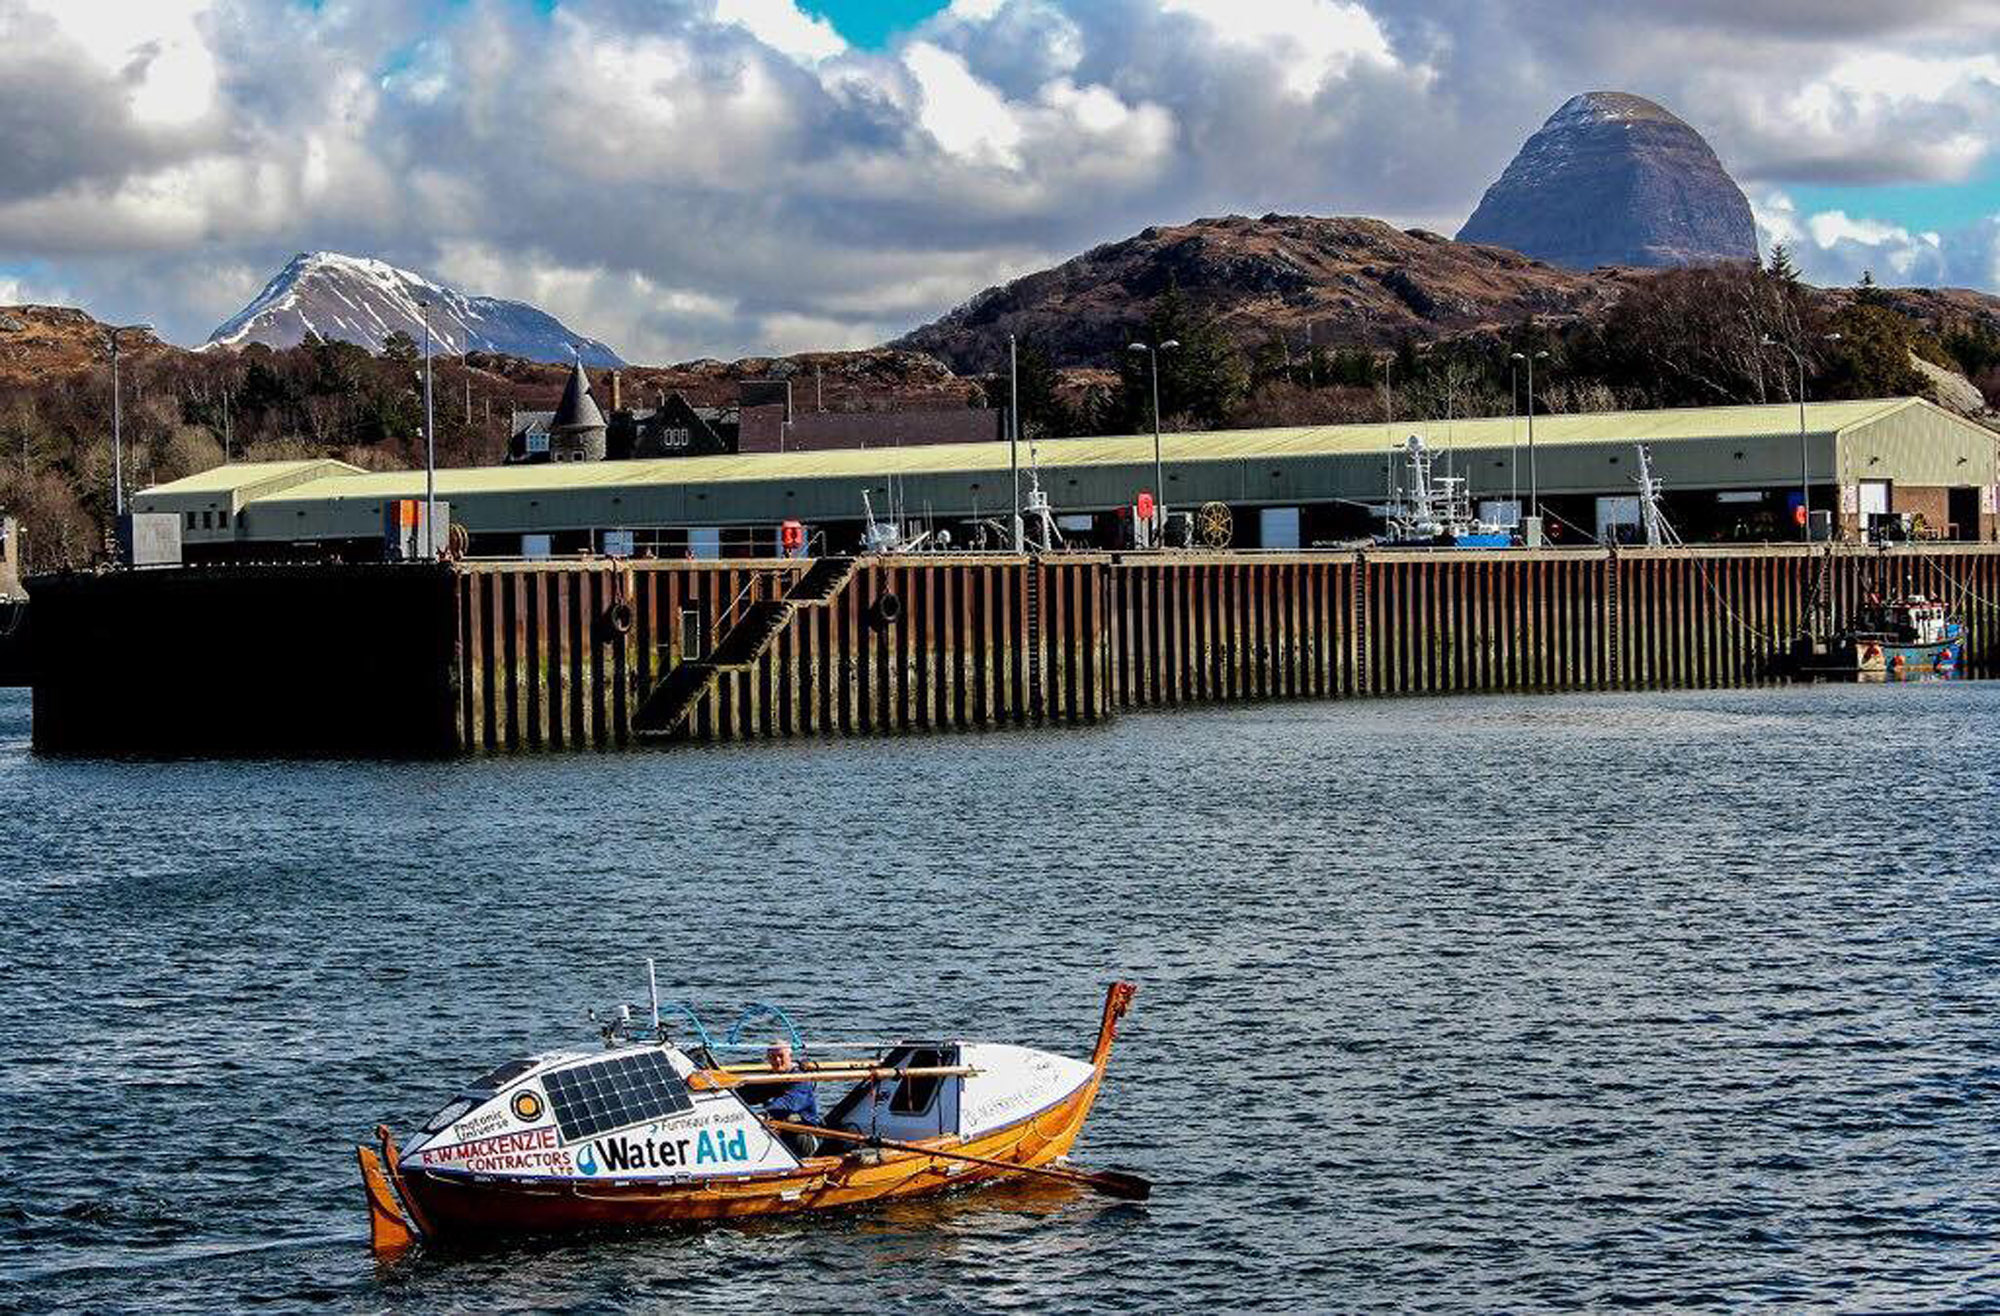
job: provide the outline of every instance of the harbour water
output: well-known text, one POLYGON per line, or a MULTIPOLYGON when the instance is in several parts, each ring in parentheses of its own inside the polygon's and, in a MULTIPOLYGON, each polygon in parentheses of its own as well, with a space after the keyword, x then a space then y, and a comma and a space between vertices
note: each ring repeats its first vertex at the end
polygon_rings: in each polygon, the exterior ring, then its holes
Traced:
POLYGON ((1945 1307, 2000 1302, 2000 841, 1994 837, 2000 685, 1970 684, 1292 704, 1125 717, 1098 729, 410 763, 120 762, 32 757, 24 692, 0 692, 0 1087, 10 1154, 0 1185, 0 1309, 659 1307, 696 1310, 1316 1308, 1945 1307), (382 1118, 407 1131, 462 1081, 512 1053, 588 1041, 583 1009, 641 998, 647 954, 669 989, 725 1022, 750 997, 782 1002, 809 1034, 931 1030, 1084 1050, 1104 983, 1130 976, 1142 989, 1078 1160, 1152 1176, 1151 1204, 1019 1188, 857 1215, 373 1263, 351 1149, 382 1118))

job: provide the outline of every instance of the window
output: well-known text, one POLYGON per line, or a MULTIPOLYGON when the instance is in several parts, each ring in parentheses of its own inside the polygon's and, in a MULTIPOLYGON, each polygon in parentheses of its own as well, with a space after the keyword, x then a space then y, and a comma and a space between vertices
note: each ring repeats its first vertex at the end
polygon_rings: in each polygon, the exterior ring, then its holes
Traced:
POLYGON ((207 530, 213 528, 213 514, 209 511, 204 511, 201 515, 201 528, 207 530))
MULTIPOLYGON (((935 1100, 943 1078, 937 1075, 903 1077, 889 1103, 890 1114, 921 1115, 929 1111, 935 1100)), ((912 1049, 904 1063, 911 1068, 933 1068, 946 1066, 944 1051, 928 1048, 912 1049)))
POLYGON ((192 530, 196 528, 197 522, 196 512, 190 511, 186 513, 186 523, 187 529, 192 530))
POLYGON ((469 1086, 473 1089, 494 1093, 511 1081, 534 1068, 536 1061, 529 1059, 516 1059, 506 1063, 479 1078, 469 1086))
POLYGON ((229 512, 227 508, 217 511, 217 523, 219 528, 227 529, 229 522, 229 512))
POLYGON ((478 1103, 468 1099, 461 1098, 453 1101, 436 1113, 423 1127, 424 1134, 436 1134, 451 1125, 475 1108, 478 1103))

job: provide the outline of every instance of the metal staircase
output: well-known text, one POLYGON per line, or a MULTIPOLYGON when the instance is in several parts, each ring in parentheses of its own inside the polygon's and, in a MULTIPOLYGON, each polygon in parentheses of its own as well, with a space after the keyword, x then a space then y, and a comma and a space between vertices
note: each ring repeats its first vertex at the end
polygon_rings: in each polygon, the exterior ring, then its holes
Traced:
POLYGON ((684 660, 669 670, 642 700, 632 719, 633 732, 640 737, 657 738, 674 736, 722 675, 752 670, 803 609, 829 606, 845 589, 859 567, 857 557, 819 557, 780 599, 751 602, 704 658, 684 660))

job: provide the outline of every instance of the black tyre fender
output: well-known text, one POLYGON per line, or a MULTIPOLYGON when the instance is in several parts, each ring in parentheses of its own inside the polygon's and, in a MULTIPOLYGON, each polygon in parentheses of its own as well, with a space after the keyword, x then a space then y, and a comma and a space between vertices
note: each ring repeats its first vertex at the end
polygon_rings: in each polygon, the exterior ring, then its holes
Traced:
POLYGON ((870 626, 879 631, 885 629, 896 622, 902 614, 902 605, 898 595, 891 591, 877 596, 870 605, 867 612, 867 619, 870 626))

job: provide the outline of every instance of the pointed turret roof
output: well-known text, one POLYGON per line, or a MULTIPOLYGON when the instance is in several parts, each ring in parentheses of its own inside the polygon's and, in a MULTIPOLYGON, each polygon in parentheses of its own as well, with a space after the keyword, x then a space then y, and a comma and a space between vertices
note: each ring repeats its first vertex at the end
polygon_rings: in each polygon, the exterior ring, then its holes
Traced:
POLYGON ((572 374, 549 425, 550 432, 571 432, 606 428, 606 422, 591 393, 589 380, 580 361, 574 364, 572 374))

